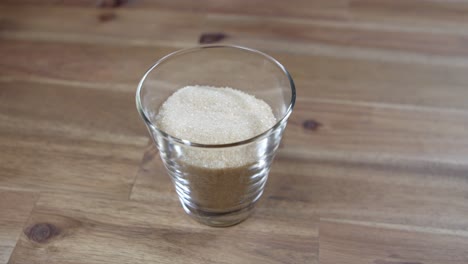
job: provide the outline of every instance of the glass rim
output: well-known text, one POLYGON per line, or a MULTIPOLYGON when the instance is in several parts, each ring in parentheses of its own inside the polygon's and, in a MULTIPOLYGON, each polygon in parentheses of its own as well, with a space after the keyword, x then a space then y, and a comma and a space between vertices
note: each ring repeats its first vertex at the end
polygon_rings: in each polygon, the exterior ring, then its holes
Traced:
POLYGON ((286 120, 291 114, 295 104, 296 96, 295 84, 290 74, 282 64, 271 56, 260 51, 254 49, 236 45, 212 44, 202 45, 194 47, 181 49, 168 54, 157 61, 145 72, 138 85, 136 93, 136 104, 139 114, 146 124, 166 138, 180 144, 193 147, 208 148, 222 148, 239 146, 251 143, 261 138, 263 138, 269 135, 286 120), (230 48, 250 52, 262 56, 280 68, 283 73, 285 74, 289 81, 289 85, 291 90, 291 100, 285 113, 276 123, 267 130, 259 134, 244 140, 223 144, 205 144, 193 142, 173 136, 158 128, 147 116, 143 108, 141 100, 141 91, 148 75, 161 64, 175 56, 208 48, 230 48))

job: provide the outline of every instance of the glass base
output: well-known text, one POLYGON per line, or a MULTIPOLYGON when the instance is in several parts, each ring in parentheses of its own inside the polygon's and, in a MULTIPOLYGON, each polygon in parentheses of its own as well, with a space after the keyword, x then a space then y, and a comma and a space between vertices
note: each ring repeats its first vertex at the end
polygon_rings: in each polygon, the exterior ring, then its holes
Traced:
POLYGON ((255 206, 255 202, 246 207, 238 210, 225 212, 208 212, 198 209, 189 206, 181 201, 182 206, 185 212, 191 217, 197 221, 203 224, 214 227, 226 227, 235 225, 243 221, 249 217, 252 213, 255 206))

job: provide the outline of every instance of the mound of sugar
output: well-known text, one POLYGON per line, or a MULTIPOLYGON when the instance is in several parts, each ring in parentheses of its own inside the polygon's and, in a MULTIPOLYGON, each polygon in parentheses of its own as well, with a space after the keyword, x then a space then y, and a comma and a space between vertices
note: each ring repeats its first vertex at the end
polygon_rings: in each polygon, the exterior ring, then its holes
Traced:
MULTIPOLYGON (((192 203, 208 212, 224 212, 230 210, 236 210, 248 200, 258 195, 261 187, 258 183, 263 181, 267 175, 268 171, 265 166, 269 166, 267 159, 266 148, 261 144, 269 141, 263 139, 258 142, 234 147, 218 148, 203 148, 180 146, 169 151, 172 155, 161 155, 163 160, 170 156, 173 160, 166 160, 166 165, 174 180, 179 193, 188 192, 192 203)), ((230 88, 221 88, 206 86, 188 86, 178 90, 166 100, 160 108, 156 118, 156 125, 162 130, 175 137, 197 143, 206 144, 224 144, 236 142, 251 138, 271 128, 276 121, 271 108, 267 103, 243 92, 230 88)))
POLYGON ((206 144, 224 144, 236 142, 248 139, 262 133, 272 127, 276 121, 270 106, 262 100, 238 90, 226 87, 222 88, 207 86, 187 86, 178 90, 165 101, 161 107, 156 118, 156 124, 163 131, 172 136, 182 139, 197 143, 206 144))

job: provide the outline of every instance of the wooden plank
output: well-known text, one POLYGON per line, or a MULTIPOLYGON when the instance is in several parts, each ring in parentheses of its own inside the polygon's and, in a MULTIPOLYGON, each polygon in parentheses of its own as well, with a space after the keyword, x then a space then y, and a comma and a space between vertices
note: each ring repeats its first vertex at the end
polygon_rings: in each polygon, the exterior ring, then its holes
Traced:
POLYGON ((54 84, 41 84, 24 81, 7 81, 1 83, 2 88, 0 92, 0 112, 2 132, 5 133, 11 129, 11 134, 17 134, 17 129, 21 128, 21 134, 37 135, 42 132, 62 131, 61 137, 79 135, 70 130, 74 128, 88 134, 80 138, 85 139, 92 136, 100 137, 105 141, 116 141, 110 135, 133 138, 134 142, 130 142, 131 145, 138 145, 147 134, 146 130, 136 110, 134 99, 135 88, 125 91, 120 91, 85 88, 77 86, 54 84))
MULTIPOLYGON (((353 27, 351 22, 317 23, 307 21, 279 20, 276 18, 269 19, 252 17, 243 19, 219 15, 210 16, 206 26, 209 30, 215 32, 220 31, 234 37, 236 41, 245 39, 247 43, 256 43, 258 46, 262 41, 266 47, 277 41, 283 43, 300 43, 306 47, 306 43, 315 44, 320 44, 328 46, 340 46, 348 48, 353 47, 364 49, 370 48, 370 49, 402 51, 417 53, 424 53, 434 55, 442 55, 451 56, 455 55, 466 56, 465 36, 452 35, 447 33, 440 35, 430 32, 419 31, 407 32, 401 30, 397 27, 390 29, 375 27, 353 27)), ((300 52, 307 52, 307 48, 304 48, 300 52)), ((290 44, 295 46, 298 44, 290 44)))
POLYGON ((349 154, 355 157, 372 157, 392 160, 421 161, 436 162, 457 165, 467 165, 466 161, 462 157, 468 155, 468 113, 464 111, 446 111, 434 109, 420 109, 410 106, 406 108, 385 105, 361 104, 350 102, 338 102, 327 100, 302 98, 290 119, 283 143, 285 147, 299 156, 318 155, 336 155, 344 157, 349 154))
MULTIPOLYGON (((297 84, 298 98, 321 98, 351 101, 361 101, 436 107, 467 109, 468 90, 464 88, 468 80, 465 67, 459 67, 402 63, 331 57, 326 55, 308 56, 287 54, 275 52, 271 53, 286 66, 293 76, 297 84)), ((47 84, 62 84, 102 89, 134 91, 141 76, 153 62, 175 49, 164 47, 127 47, 104 45, 48 43, 28 41, 6 40, 0 42, 0 55, 2 59, 0 66, 1 78, 8 80, 15 79, 24 79, 47 84), (49 69, 44 71, 44 65, 49 69)))
POLYGON ((391 13, 409 17, 409 16, 425 18, 425 20, 440 21, 455 21, 459 23, 467 22, 468 6, 468 2, 464 0, 458 1, 449 1, 427 0, 406 1, 402 0, 397 1, 387 0, 351 0, 349 5, 352 10, 357 10, 371 12, 375 13, 377 15, 384 13, 389 14, 391 13))
POLYGON ((4 4, 19 5, 44 5, 84 7, 119 8, 141 8, 157 10, 165 10, 186 11, 204 13, 245 14, 260 16, 293 17, 298 18, 313 18, 356 19, 368 15, 383 18, 393 18, 395 22, 399 20, 426 21, 430 23, 439 22, 467 22, 468 2, 464 0, 458 1, 416 0, 411 1, 399 0, 340 0, 328 1, 320 0, 316 1, 298 0, 293 1, 286 5, 281 0, 229 1, 205 0, 195 2, 187 0, 177 0, 173 1, 155 0, 124 1, 106 0, 101 1, 91 0, 67 0, 63 1, 47 0, 4 0, 4 4))
POLYGON ((2 135, 0 142, 0 146, 2 150, 1 158, 0 189, 27 190, 60 193, 70 193, 77 192, 95 196, 110 197, 117 199, 127 199, 137 171, 138 161, 141 156, 141 148, 133 146, 119 145, 115 143, 103 143, 81 140, 55 140, 54 136, 42 138, 38 137, 31 138, 25 137, 6 136, 2 135))
POLYGON ((10 263, 46 262, 51 263, 79 263, 86 255, 86 263, 118 262, 123 263, 146 263, 150 261, 161 263, 243 263, 247 262, 266 263, 316 263, 317 242, 317 231, 315 217, 302 214, 298 211, 297 217, 302 219, 299 225, 291 229, 286 215, 266 214, 255 216, 242 224, 233 227, 220 229, 201 225, 188 218, 180 207, 167 203, 153 203, 149 204, 74 197, 51 196, 46 195, 41 197, 13 254, 10 263), (38 232, 44 229, 48 232, 38 232))
MULTIPOLYGON (((315 145, 310 145, 309 152, 294 153, 297 147, 291 147, 285 144, 279 151, 273 165, 264 195, 257 208, 262 215, 262 210, 272 210, 280 214, 309 213, 332 218, 382 222, 401 225, 406 224, 425 227, 468 231, 468 225, 465 219, 468 217, 468 209, 466 201, 466 193, 468 192, 467 165, 418 160, 406 160, 391 156, 387 157, 378 154, 364 155, 353 152, 331 154, 325 149, 320 149, 315 153, 315 145)), ((177 205, 178 201, 174 188, 155 149, 151 144, 145 154, 131 196, 132 200, 148 202, 160 202, 177 205)), ((293 216, 289 221, 295 221, 293 216)))
POLYGON ((19 237, 24 224, 25 224, 34 205, 38 197, 37 194, 29 192, 7 191, 0 190, 0 259, 0 263, 5 264, 7 263, 19 237))
MULTIPOLYGON (((41 0, 41 5, 29 6, 17 6, 3 5, 1 14, 4 20, 4 31, 14 30, 21 31, 56 32, 60 31, 65 38, 67 31, 89 35, 98 33, 116 36, 119 28, 138 28, 138 30, 120 31, 120 34, 130 34, 134 37, 145 38, 155 38, 154 30, 164 33, 164 38, 159 34, 157 40, 161 41, 169 37, 185 40, 193 39, 193 33, 215 22, 237 21, 240 25, 251 22, 254 26, 248 32, 256 31, 260 34, 266 34, 266 30, 260 30, 255 24, 288 26, 297 27, 295 31, 306 25, 336 29, 358 29, 365 30, 378 29, 379 31, 418 32, 466 35, 468 31, 459 27, 460 23, 468 23, 468 20, 460 21, 450 21, 453 17, 461 13, 462 5, 456 6, 457 13, 449 15, 442 20, 435 20, 425 16, 406 15, 402 12, 392 12, 391 8, 375 10, 369 7, 374 1, 364 5, 355 2, 356 8, 331 11, 327 9, 317 8, 298 8, 298 10, 308 12, 307 16, 303 18, 296 16, 291 18, 275 15, 273 20, 267 17, 260 17, 256 14, 249 15, 254 8, 243 8, 239 14, 220 14, 219 12, 197 13, 190 12, 197 8, 205 8, 206 6, 189 2, 179 5, 175 1, 163 3, 176 4, 175 8, 156 7, 156 9, 138 8, 126 9, 65 8, 61 5, 53 6, 48 6, 41 0), (58 24, 54 22, 65 17, 70 22, 66 24, 58 24), (153 34, 143 35, 151 29, 153 34), (47 17, 39 15, 42 13, 49 13, 47 17), (195 7, 187 9, 182 8, 192 5, 195 7), (171 31, 166 31, 167 27, 171 27, 171 31), (175 34, 182 32, 186 35, 175 34), (210 23, 205 23, 208 19, 210 23)), ((412 8, 412 10, 420 10, 425 5, 416 5, 418 9, 412 8)), ((144 2, 139 1, 129 7, 138 6, 144 2)), ((267 12, 271 12, 273 8, 261 9, 267 12)), ((314 2, 307 1, 308 6, 314 2)), ((254 3, 250 1, 242 5, 254 3)), ((230 6, 223 3, 222 7, 230 6)), ((301 37, 299 33, 294 37, 301 37)), ((84 4, 85 0, 78 3, 84 4)), ((439 9, 439 14, 444 13, 439 9)), ((468 9, 467 4, 464 9, 468 9)), ((284 14, 286 10, 282 8, 284 14)))
POLYGON ((0 46, 0 52, 2 59, 0 68, 1 76, 8 81, 12 79, 39 81, 46 80, 69 80, 79 87, 86 87, 85 82, 99 82, 100 85, 95 85, 91 87, 130 91, 134 92, 139 80, 147 69, 158 59, 176 49, 173 48, 139 48, 117 47, 102 45, 72 44, 66 45, 59 43, 48 43, 16 41, 1 41, 0 46))
POLYGON ((468 216, 468 209, 466 201, 466 194, 468 190, 468 181, 466 177, 468 166, 412 161, 403 162, 396 159, 383 159, 378 154, 366 160, 351 153, 341 157, 331 157, 323 153, 308 158, 289 155, 286 151, 280 150, 271 172, 264 199, 265 207, 274 207, 278 209, 309 211, 318 213, 321 217, 328 218, 387 223, 399 225, 410 225, 429 228, 466 231, 468 226, 465 220, 468 216))
POLYGON ((112 11, 104 11, 93 8, 80 8, 13 6, 2 7, 3 37, 14 38, 50 39, 87 42, 99 42, 153 45, 154 43, 186 47, 195 45, 203 32, 222 32, 228 35, 228 42, 272 50, 295 51, 306 53, 315 52, 317 45, 340 47, 344 49, 366 49, 436 55, 466 57, 468 32, 462 32, 455 30, 445 30, 423 29, 419 26, 416 30, 408 30, 406 24, 389 27, 386 23, 378 22, 370 25, 359 21, 355 23, 346 19, 342 20, 301 20, 243 16, 230 16, 214 14, 197 14, 193 13, 138 9, 120 9, 112 11), (66 16, 68 23, 60 23, 66 16), (49 16, 41 16, 45 12, 49 16))
POLYGON ((0 188, 67 193, 78 192, 110 197, 127 199, 140 161, 143 149, 147 142, 146 131, 134 109, 133 92, 112 91, 65 86, 24 82, 4 82, 0 91, 0 148, 2 149, 0 171, 0 188))
POLYGON ((409 228, 402 230, 389 228, 388 226, 375 224, 366 224, 360 225, 337 222, 320 221, 320 264, 333 264, 337 263, 350 264, 389 264, 404 263, 419 264, 423 263, 428 264, 444 263, 449 264, 460 264, 468 262, 468 237, 464 236, 448 235, 423 232, 409 228))
POLYGON ((1 35, 3 38, 20 33, 19 37, 43 39, 47 40, 59 38, 63 41, 76 42, 103 42, 111 44, 117 44, 121 43, 135 45, 143 45, 150 46, 156 44, 180 46, 196 45, 201 31, 201 27, 204 23, 206 16, 198 14, 142 10, 129 10, 123 9, 113 10, 90 8, 37 7, 25 6, 7 6, 2 6, 0 13, 3 23, 1 35), (67 23, 56 23, 62 21, 66 17, 67 23), (36 12, 49 14, 46 16, 41 15, 36 12))
POLYGON ((291 5, 287 8, 284 7, 284 3, 276 0, 272 1, 259 0, 249 1, 240 1, 236 2, 208 0, 199 1, 198 4, 185 0, 178 0, 169 2, 157 0, 124 1, 106 0, 102 1, 90 0, 67 0, 58 2, 53 0, 37 1, 39 0, 4 0, 3 3, 14 5, 48 5, 63 6, 86 7, 117 8, 138 8, 186 11, 197 12, 241 13, 245 13, 257 15, 299 15, 302 13, 310 13, 317 9, 324 10, 347 7, 349 0, 314 0, 316 1, 298 0, 294 1, 294 5, 291 5))
MULTIPOLYGON (((463 142, 466 137, 466 113, 462 111, 427 109, 409 106, 403 107, 388 105, 357 103, 350 100, 335 100, 337 92, 344 89, 337 83, 332 90, 320 92, 323 98, 314 98, 314 91, 321 88, 310 89, 298 86, 298 101, 295 112, 291 119, 291 134, 284 142, 293 146, 314 146, 317 151, 321 149, 334 152, 351 151, 362 153, 396 154, 404 158, 418 157, 431 160, 439 158, 443 161, 456 161, 457 155, 466 153, 466 147, 463 142), (311 119, 323 124, 318 133, 314 133, 303 127, 304 122, 311 119), (419 139, 408 138, 409 133, 419 139), (327 98, 329 93, 331 98, 327 98)), ((321 58, 316 59, 310 58, 300 59, 296 57, 279 56, 300 80, 306 78, 306 65, 317 69, 310 78, 319 77, 320 73, 324 73, 327 82, 331 83, 334 77, 340 79, 354 81, 366 80, 377 85, 381 82, 395 80, 400 77, 399 83, 413 83, 417 94, 426 94, 426 105, 453 107, 452 98, 457 107, 466 108, 466 100, 458 94, 446 93, 445 97, 441 97, 439 87, 435 86, 431 92, 425 93, 426 76, 430 81, 438 81, 442 86, 444 75, 453 77, 446 82, 455 86, 467 78, 462 69, 451 71, 447 74, 443 72, 437 73, 438 67, 408 67, 402 70, 393 64, 361 62, 321 58), (341 68, 336 68, 334 74, 325 73, 334 66, 338 67, 341 62, 341 68), (375 70, 370 72, 372 66, 380 67, 380 71, 375 70), (415 69, 412 73, 403 74, 411 69, 415 69), (413 76, 419 74, 419 79, 413 76)), ((78 80, 84 76, 90 81, 103 81, 110 79, 128 82, 131 78, 138 79, 137 70, 133 68, 126 74, 109 70, 104 78, 98 74, 90 74, 94 68, 85 66, 92 65, 92 60, 89 58, 72 70, 62 69, 61 62, 46 58, 39 52, 30 57, 43 58, 52 62, 48 64, 51 68, 56 68, 58 77, 78 80), (89 71, 89 75, 79 71, 89 71)), ((401 93, 397 98, 385 99, 380 92, 386 85, 372 94, 365 92, 372 90, 369 86, 361 93, 356 93, 354 100, 365 99, 383 100, 392 103, 399 102, 417 104, 419 99, 417 96, 409 97, 401 93)), ((40 76, 40 69, 34 65, 26 70, 15 70, 12 54, 19 54, 20 49, 15 48, 12 41, 10 51, 11 60, 5 60, 13 66, 4 65, 2 68, 9 73, 9 77, 30 74, 40 76)), ((96 52, 103 49, 94 45, 66 45, 65 48, 73 48, 85 54, 90 50, 96 52)), ((135 112, 126 112, 129 120, 142 126, 135 112)), ((133 109, 133 95, 128 94, 128 109, 133 109)), ((118 54, 121 48, 107 50, 108 54, 118 54)), ((135 60, 135 66, 139 64, 140 68, 144 67, 141 62, 135 60)), ((52 48, 48 45, 43 44, 44 51, 52 48)), ((144 49, 139 51, 142 57, 146 54, 144 49)), ((341 98, 346 98, 349 93, 345 93, 341 98)), ((146 134, 141 127, 141 135, 146 134)), ((124 55, 120 59, 124 63, 124 55)), ((40 50, 40 46, 35 49, 40 50)))

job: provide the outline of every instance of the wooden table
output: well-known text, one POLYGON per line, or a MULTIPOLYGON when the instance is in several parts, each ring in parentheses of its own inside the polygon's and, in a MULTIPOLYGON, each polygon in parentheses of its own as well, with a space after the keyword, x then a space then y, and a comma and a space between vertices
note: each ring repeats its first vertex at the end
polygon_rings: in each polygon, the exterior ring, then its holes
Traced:
POLYGON ((412 0, 305 0, 293 1, 271 0, 172 0, 99 1, 95 0, 2 0, 0 4, 0 263, 92 263, 237 263, 468 264, 468 1, 412 0), (134 94, 138 80, 154 61, 176 49, 197 45, 199 41, 244 45, 264 51, 275 57, 289 69, 297 84, 297 103, 270 175, 266 191, 254 215, 242 224, 228 228, 212 228, 198 224, 183 213, 169 179, 135 109, 134 94))

